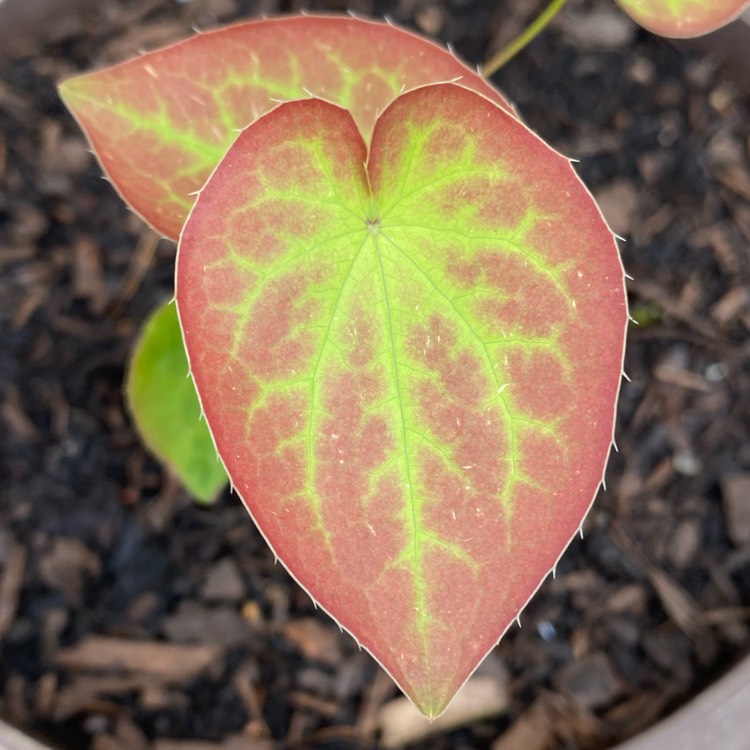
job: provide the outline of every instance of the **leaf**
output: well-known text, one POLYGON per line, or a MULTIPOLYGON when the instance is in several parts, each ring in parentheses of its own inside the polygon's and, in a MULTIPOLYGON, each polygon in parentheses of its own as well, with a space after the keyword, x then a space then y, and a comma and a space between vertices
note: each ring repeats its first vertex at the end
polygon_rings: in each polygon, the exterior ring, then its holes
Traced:
POLYGON ((176 240, 198 192, 239 131, 281 101, 317 96, 347 107, 367 139, 377 116, 401 91, 427 83, 457 79, 511 110, 498 92, 449 52, 424 38, 388 24, 345 17, 292 16, 239 24, 203 34, 110 68, 67 80, 60 85, 61 96, 85 132, 105 172, 126 202, 159 232, 176 240))
POLYGON ((738 17, 744 9, 750 7, 748 0, 616 0, 626 13, 645 28, 657 34, 674 38, 689 38, 703 35, 720 28, 738 17))
POLYGON ((205 503, 214 501, 227 482, 226 473, 218 457, 206 424, 200 419, 201 409, 193 382, 188 376, 188 365, 175 305, 171 302, 163 305, 154 312, 145 325, 136 343, 126 378, 126 396, 130 412, 145 443, 158 458, 172 469, 191 494, 198 500, 205 503))
POLYGON ((419 88, 396 98, 377 121, 369 150, 350 113, 315 98, 280 106, 243 131, 206 185, 182 233, 177 262, 177 305, 193 374, 209 425, 234 485, 272 548, 298 582, 375 657, 426 715, 436 717, 525 605, 575 534, 597 491, 611 442, 627 315, 621 264, 613 237, 570 164, 494 103, 453 83, 419 88))

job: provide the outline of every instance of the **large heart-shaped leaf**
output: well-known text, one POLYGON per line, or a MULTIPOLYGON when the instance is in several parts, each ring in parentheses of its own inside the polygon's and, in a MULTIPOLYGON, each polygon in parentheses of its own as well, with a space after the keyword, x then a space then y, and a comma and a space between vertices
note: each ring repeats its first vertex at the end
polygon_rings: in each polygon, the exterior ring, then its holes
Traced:
POLYGON ((689 38, 709 33, 727 24, 739 15, 744 8, 750 7, 748 0, 617 0, 621 7, 640 24, 654 33, 673 38, 689 38))
POLYGON ((144 441, 155 455, 174 472, 189 491, 199 501, 207 503, 214 500, 227 483, 227 476, 219 460, 206 424, 201 419, 200 406, 193 382, 188 376, 188 365, 175 305, 171 302, 160 306, 148 319, 136 342, 127 373, 125 391, 129 410, 144 441))
POLYGON ((371 132, 376 117, 400 91, 427 83, 457 79, 509 109, 502 97, 478 75, 444 49, 423 38, 388 24, 346 17, 292 16, 238 24, 203 34, 108 69, 66 80, 60 87, 61 96, 82 127, 110 180, 133 209, 165 236, 176 239, 199 190, 240 130, 280 101, 316 96, 348 108, 366 138, 371 132))
POLYGON ((439 84, 402 94, 378 117, 370 147, 349 112, 317 99, 283 104, 244 130, 207 183, 183 231, 178 252, 176 298, 192 371, 210 428, 234 485, 275 552, 302 586, 371 652, 428 717, 438 715, 546 576, 581 523, 599 485, 611 440, 627 319, 622 270, 613 237, 570 164, 489 99, 456 84, 439 84))

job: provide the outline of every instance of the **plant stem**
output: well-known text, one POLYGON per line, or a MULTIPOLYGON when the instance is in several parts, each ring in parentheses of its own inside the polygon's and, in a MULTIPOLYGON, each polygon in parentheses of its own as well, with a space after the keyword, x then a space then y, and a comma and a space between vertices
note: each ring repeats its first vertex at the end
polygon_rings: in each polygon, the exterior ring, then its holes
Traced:
POLYGON ((549 4, 535 20, 525 28, 523 32, 494 55, 490 60, 480 67, 480 73, 488 78, 503 66, 532 41, 548 24, 564 6, 567 0, 552 0, 549 4))

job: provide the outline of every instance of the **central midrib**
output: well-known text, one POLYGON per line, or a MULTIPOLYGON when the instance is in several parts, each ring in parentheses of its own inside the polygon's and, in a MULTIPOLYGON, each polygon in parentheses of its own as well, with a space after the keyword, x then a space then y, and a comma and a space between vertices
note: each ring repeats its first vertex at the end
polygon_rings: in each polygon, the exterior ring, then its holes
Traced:
POLYGON ((421 518, 417 500, 414 493, 414 485, 411 474, 408 434, 404 405, 400 382, 398 358, 391 303, 381 249, 378 229, 379 221, 369 221, 369 230, 380 273, 383 292, 390 347, 392 354, 393 380, 399 410, 405 471, 408 491, 407 496, 411 511, 413 566, 412 572, 414 583, 417 633, 422 647, 428 694, 432 697, 431 677, 426 629, 428 617, 426 610, 424 582, 422 567, 422 551, 420 541, 421 518))

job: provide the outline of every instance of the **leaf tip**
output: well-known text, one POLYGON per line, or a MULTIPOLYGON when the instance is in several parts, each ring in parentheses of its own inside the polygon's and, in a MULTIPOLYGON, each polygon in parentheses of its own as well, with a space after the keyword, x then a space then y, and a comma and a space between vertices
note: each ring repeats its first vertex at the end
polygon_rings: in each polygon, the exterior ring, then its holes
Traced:
POLYGON ((80 95, 80 92, 78 84, 80 80, 81 76, 72 76, 57 83, 57 89, 58 95, 69 110, 74 111, 75 108, 74 103, 80 95))

